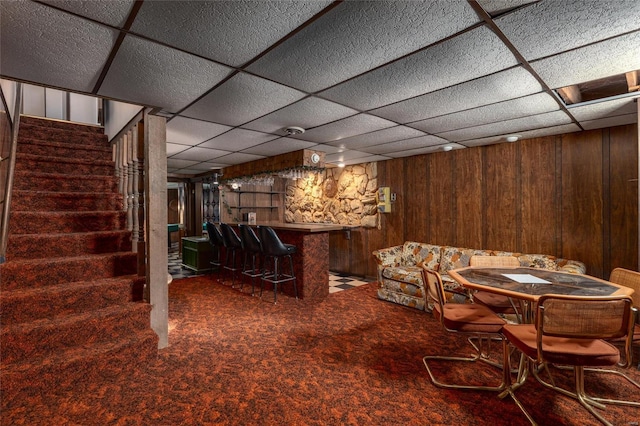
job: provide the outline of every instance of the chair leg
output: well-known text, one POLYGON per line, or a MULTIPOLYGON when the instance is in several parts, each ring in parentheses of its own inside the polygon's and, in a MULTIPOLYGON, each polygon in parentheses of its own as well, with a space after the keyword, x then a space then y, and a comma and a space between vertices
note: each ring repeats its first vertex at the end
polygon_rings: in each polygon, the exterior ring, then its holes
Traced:
POLYGON ((511 365, 511 350, 507 339, 503 339, 503 366, 504 376, 506 383, 505 389, 497 397, 501 399, 509 395, 532 425, 537 425, 537 423, 525 408, 519 399, 515 395, 515 390, 523 384, 526 377, 526 365, 527 361, 525 356, 521 355, 519 367, 518 379, 516 383, 512 383, 509 368, 505 367, 511 365), (510 374, 506 374, 508 370, 510 374))

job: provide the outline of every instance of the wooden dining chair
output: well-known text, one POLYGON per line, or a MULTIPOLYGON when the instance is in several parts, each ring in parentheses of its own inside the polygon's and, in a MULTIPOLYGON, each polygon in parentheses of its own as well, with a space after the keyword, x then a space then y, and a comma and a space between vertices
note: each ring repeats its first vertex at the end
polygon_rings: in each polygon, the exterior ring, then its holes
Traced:
MULTIPOLYGON (((604 408, 603 402, 627 405, 637 405, 633 401, 613 400, 598 400, 586 395, 584 387, 584 375, 585 367, 616 366, 620 360, 620 353, 616 347, 605 340, 626 336, 633 321, 632 300, 629 296, 614 296, 598 297, 555 295, 542 295, 538 301, 535 324, 508 324, 503 327, 503 334, 509 342, 533 362, 530 370, 539 382, 544 386, 576 399, 594 416, 606 425, 612 424, 593 408, 604 408), (568 390, 556 385, 547 367, 551 364, 571 366, 574 371, 575 390, 568 390), (541 367, 549 374, 549 381, 542 380, 538 372, 541 367)), ((530 421, 535 424, 534 420, 514 394, 515 387, 523 383, 518 383, 513 386, 509 386, 501 396, 510 395, 530 421)), ((508 365, 510 353, 508 346, 505 341, 504 347, 505 365, 508 365)))
MULTIPOLYGON (((440 322, 443 329, 449 332, 462 334, 480 339, 489 339, 496 338, 502 340, 501 329, 506 322, 487 307, 479 304, 459 303, 446 303, 444 285, 438 272, 429 269, 422 264, 421 274, 426 288, 426 296, 433 305, 432 315, 440 322)), ((505 389, 510 375, 510 369, 501 369, 502 379, 501 383, 495 386, 444 383, 436 379, 429 365, 429 360, 457 361, 470 362, 485 361, 478 350, 475 356, 465 357, 430 355, 423 357, 423 362, 434 385, 444 388, 501 391, 505 389)))

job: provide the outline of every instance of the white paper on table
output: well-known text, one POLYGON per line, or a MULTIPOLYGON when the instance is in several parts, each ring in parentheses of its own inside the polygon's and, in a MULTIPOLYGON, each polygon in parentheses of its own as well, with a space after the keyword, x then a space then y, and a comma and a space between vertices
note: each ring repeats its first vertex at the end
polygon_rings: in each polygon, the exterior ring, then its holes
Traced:
POLYGON ((551 284, 551 282, 534 276, 530 274, 501 274, 510 279, 519 283, 538 284, 551 284))

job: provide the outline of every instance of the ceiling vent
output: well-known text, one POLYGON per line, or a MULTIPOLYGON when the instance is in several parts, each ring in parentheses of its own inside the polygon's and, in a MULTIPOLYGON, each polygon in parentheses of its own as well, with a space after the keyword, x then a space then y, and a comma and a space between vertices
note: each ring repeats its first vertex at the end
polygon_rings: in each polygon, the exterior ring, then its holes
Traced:
POLYGON ((303 134, 305 131, 306 130, 300 127, 291 126, 293 127, 288 127, 284 129, 284 132, 289 136, 293 136, 301 134, 303 134))

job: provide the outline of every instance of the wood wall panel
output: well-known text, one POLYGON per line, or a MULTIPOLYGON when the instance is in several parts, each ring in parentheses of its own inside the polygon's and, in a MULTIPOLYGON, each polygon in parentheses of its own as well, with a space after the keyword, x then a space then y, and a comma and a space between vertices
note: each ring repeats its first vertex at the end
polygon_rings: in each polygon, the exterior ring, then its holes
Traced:
POLYGON ((511 251, 518 251, 516 238, 519 220, 516 202, 520 194, 517 186, 519 165, 516 157, 517 151, 517 144, 503 144, 487 146, 483 151, 483 181, 484 185, 482 195, 484 218, 484 223, 481 227, 483 234, 481 248, 511 251))
POLYGON ((442 245, 446 245, 453 244, 455 237, 454 215, 455 213, 453 201, 455 180, 454 179, 453 164, 454 156, 453 152, 441 152, 425 156, 428 158, 427 185, 429 196, 429 200, 425 208, 426 219, 429 223, 429 230, 430 234, 427 241, 433 244, 442 245))
POLYGON ((555 137, 548 137, 525 140, 520 143, 520 183, 521 199, 519 209, 521 213, 521 227, 519 231, 520 245, 517 251, 525 253, 540 253, 553 254, 557 253, 556 235, 560 219, 556 213, 554 207, 556 203, 556 158, 555 137))
POLYGON ((636 126, 630 125, 610 129, 610 142, 609 146, 610 154, 610 190, 609 195, 611 223, 609 244, 610 248, 609 259, 609 267, 604 272, 606 277, 612 268, 619 267, 635 270, 639 269, 637 253, 627 248, 638 247, 638 144, 629 143, 637 132, 636 126))
MULTIPOLYGON (((406 173, 405 187, 404 191, 406 201, 403 206, 405 218, 405 234, 415 241, 427 241, 429 237, 428 227, 429 223, 425 214, 425 209, 429 202, 429 192, 427 182, 427 155, 422 155, 411 159, 411 166, 405 167, 406 173)), ((393 208, 399 207, 396 203, 393 208)))
POLYGON ((405 159, 401 158, 400 159, 388 160, 384 180, 385 184, 379 184, 379 186, 389 186, 391 191, 395 193, 397 198, 392 207, 392 213, 381 214, 381 220, 385 225, 385 231, 386 243, 385 247, 403 244, 405 240, 405 212, 406 204, 411 202, 411 198, 406 196, 404 183, 405 179, 405 174, 404 165, 405 159))
POLYGON ((587 273, 596 276, 603 276, 603 209, 602 130, 595 130, 586 132, 566 134, 562 136, 562 168, 561 172, 562 182, 561 198, 562 224, 561 232, 562 244, 562 257, 570 259, 578 259, 587 264, 587 273))
POLYGON ((455 197, 455 240, 453 244, 460 247, 482 248, 482 231, 484 211, 482 209, 482 150, 478 149, 455 150, 455 168, 454 185, 450 188, 455 197))

